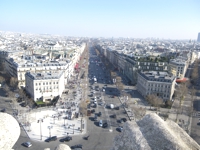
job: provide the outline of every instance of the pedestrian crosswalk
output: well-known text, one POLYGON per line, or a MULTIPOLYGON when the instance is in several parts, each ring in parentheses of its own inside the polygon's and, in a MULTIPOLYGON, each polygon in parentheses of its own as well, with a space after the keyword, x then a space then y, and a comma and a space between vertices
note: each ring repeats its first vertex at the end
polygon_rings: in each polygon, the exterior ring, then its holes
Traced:
POLYGON ((200 117, 200 112, 193 112, 192 116, 195 117, 200 117))

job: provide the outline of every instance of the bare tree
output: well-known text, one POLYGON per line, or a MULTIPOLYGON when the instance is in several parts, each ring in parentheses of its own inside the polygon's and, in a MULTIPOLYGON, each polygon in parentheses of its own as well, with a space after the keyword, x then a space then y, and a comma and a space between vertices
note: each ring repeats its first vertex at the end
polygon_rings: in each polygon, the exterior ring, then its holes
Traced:
POLYGON ((14 88, 18 85, 18 81, 17 78, 11 77, 10 82, 10 86, 14 88))
POLYGON ((146 108, 139 107, 135 105, 131 105, 131 107, 130 107, 134 115, 135 119, 135 120, 139 120, 143 118, 141 117, 144 117, 146 114, 146 108))
MULTIPOLYGON (((156 110, 158 110, 158 109, 161 105, 162 103, 163 105, 163 99, 162 99, 159 97, 153 94, 149 95, 146 97, 146 98, 149 103, 153 106, 157 108, 156 110)), ((151 110, 151 107, 150 108, 151 110)))
POLYGON ((192 102, 194 99, 194 97, 197 91, 194 87, 195 86, 192 86, 191 90, 192 102))
POLYGON ((120 82, 121 83, 116 83, 117 88, 119 91, 120 97, 122 94, 123 89, 124 91, 124 85, 120 82))
POLYGON ((0 83, 3 83, 5 81, 4 77, 0 76, 0 83))
POLYGON ((87 103, 85 101, 81 101, 79 104, 79 109, 80 113, 84 116, 87 116, 87 103))
POLYGON ((116 72, 110 71, 110 74, 112 79, 116 77, 116 72))
POLYGON ((99 52, 96 48, 95 50, 97 54, 98 57, 100 53, 99 52))
POLYGON ((23 89, 20 89, 19 92, 19 97, 22 98, 23 102, 25 100, 26 105, 27 104, 26 95, 23 89))
POLYGON ((120 76, 117 76, 116 79, 116 83, 121 83, 121 81, 122 81, 120 76))
POLYGON ((194 63, 194 67, 192 71, 191 78, 192 83, 196 83, 197 80, 199 75, 198 74, 198 66, 199 62, 197 59, 194 63))
POLYGON ((5 84, 4 88, 4 92, 5 91, 7 96, 9 96, 9 94, 8 94, 10 90, 7 84, 5 84))
POLYGON ((186 83, 182 83, 181 85, 180 83, 178 90, 177 91, 177 95, 176 93, 178 100, 179 98, 180 103, 180 107, 183 101, 184 101, 185 95, 186 95, 188 91, 187 84, 186 83))
POLYGON ((0 71, 4 71, 5 69, 5 64, 1 58, 0 63, 0 71))

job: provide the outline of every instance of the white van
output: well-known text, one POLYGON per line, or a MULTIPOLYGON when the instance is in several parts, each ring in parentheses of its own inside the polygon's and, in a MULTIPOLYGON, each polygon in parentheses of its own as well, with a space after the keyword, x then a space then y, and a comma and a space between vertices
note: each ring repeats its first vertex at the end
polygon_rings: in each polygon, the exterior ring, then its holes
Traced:
POLYGON ((101 119, 99 122, 99 126, 102 127, 103 125, 103 121, 101 119))
POLYGON ((110 104, 110 108, 113 109, 114 108, 114 104, 110 104))

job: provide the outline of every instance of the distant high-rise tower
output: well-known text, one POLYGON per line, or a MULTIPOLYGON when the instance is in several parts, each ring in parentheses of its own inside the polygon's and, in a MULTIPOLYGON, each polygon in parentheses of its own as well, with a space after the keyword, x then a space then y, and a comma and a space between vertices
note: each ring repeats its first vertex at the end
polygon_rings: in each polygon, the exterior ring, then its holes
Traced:
POLYGON ((197 43, 198 42, 200 42, 200 33, 198 33, 197 43))

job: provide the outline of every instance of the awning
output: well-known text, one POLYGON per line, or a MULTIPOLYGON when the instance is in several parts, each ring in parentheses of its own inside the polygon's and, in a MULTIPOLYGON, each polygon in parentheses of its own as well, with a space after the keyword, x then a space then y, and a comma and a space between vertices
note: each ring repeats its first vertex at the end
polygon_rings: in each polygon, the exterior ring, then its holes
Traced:
POLYGON ((79 65, 80 64, 76 63, 75 68, 76 69, 78 69, 79 65))

